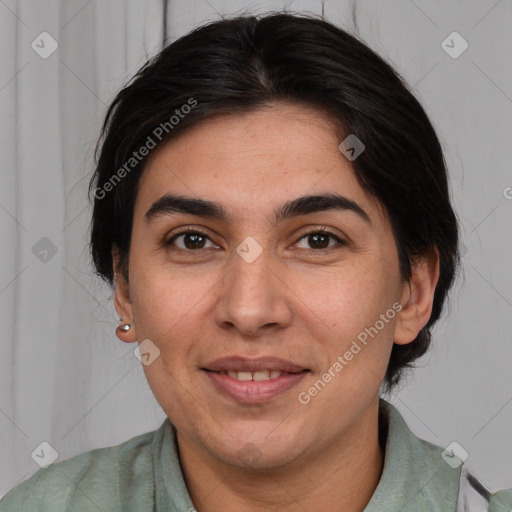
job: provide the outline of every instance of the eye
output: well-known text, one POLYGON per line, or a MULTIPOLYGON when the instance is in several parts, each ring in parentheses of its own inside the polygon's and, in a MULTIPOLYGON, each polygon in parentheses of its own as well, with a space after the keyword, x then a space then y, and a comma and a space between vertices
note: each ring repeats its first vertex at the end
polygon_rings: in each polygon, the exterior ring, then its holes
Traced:
POLYGON ((297 243, 305 239, 306 239, 312 248, 304 248, 311 252, 317 252, 322 249, 330 249, 334 246, 329 246, 329 238, 333 239, 341 245, 344 245, 344 241, 335 234, 325 228, 320 229, 315 227, 310 229, 301 237, 297 243))
POLYGON ((204 245, 206 240, 210 240, 208 236, 203 231, 196 229, 189 229, 173 236, 169 240, 165 242, 165 245, 168 246, 174 245, 174 242, 182 237, 183 237, 183 246, 178 245, 178 249, 189 250, 205 249, 204 245))

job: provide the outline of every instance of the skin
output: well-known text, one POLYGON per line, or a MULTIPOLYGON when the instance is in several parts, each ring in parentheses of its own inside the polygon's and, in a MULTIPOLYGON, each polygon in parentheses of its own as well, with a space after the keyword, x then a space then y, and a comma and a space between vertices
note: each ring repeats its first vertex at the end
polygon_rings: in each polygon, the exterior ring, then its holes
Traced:
POLYGON ((115 306, 121 318, 133 326, 129 332, 117 334, 125 343, 148 339, 158 347, 161 355, 143 369, 156 399, 177 429, 179 453, 187 486, 197 511, 362 511, 370 500, 382 473, 383 454, 378 442, 378 401, 392 345, 410 343, 429 319, 440 267, 437 249, 417 262, 410 282, 403 282, 399 273, 398 256, 389 220, 383 208, 358 185, 349 162, 337 148, 344 138, 330 118, 312 108, 280 103, 253 113, 215 116, 189 129, 152 154, 142 175, 136 200, 129 263, 129 281, 116 273, 115 306), (262 404, 241 404, 220 394, 200 369, 213 359, 229 355, 252 357, 271 355, 287 359, 311 370, 299 385, 262 404), (370 215, 371 226, 350 211, 324 211, 272 223, 272 213, 278 205, 302 195, 337 192, 357 202, 370 215), (184 214, 162 215, 147 223, 144 214, 165 193, 180 194, 220 202, 234 218, 230 223, 184 214), (298 401, 297 394, 309 388, 349 347, 363 329, 373 324, 397 301, 404 307, 306 406, 298 401), (186 248, 186 235, 165 248, 161 243, 189 227, 201 228, 208 235, 200 249, 186 248), (235 250, 248 235, 256 239, 263 251, 256 260, 248 264, 235 250), (320 248, 303 231, 307 227, 327 228, 346 243, 327 238, 328 248, 320 248), (253 453, 251 460, 241 454, 253 453))

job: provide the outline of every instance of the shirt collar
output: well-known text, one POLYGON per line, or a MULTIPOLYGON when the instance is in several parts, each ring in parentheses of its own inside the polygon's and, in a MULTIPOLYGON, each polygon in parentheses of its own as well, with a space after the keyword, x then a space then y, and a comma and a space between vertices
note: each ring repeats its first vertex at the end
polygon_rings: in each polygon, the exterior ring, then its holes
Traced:
POLYGON ((442 448, 419 438, 411 431, 397 409, 387 401, 380 399, 379 406, 379 428, 387 431, 383 470, 378 484, 364 512, 391 512, 400 511, 429 512, 441 510, 454 510, 457 496, 460 467, 454 469, 441 458, 442 448))

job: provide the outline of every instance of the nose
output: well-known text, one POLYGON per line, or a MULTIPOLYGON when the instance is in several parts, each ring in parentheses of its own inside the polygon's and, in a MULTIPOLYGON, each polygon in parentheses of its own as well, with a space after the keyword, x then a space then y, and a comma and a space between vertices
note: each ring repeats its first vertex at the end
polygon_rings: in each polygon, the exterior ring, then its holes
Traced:
POLYGON ((290 304, 293 294, 285 281, 284 272, 279 272, 278 265, 265 248, 254 261, 246 260, 236 252, 232 254, 229 270, 222 281, 214 314, 217 325, 225 329, 235 329, 246 336, 255 336, 260 331, 283 328, 290 324, 292 316, 290 304))

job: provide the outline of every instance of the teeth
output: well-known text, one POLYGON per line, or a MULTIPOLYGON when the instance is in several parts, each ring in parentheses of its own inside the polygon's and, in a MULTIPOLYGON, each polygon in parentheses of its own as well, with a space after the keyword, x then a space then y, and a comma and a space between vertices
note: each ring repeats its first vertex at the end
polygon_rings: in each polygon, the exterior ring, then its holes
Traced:
POLYGON ((257 381, 263 381, 273 379, 279 377, 282 371, 272 370, 271 371, 267 371, 247 372, 243 371, 239 372, 235 371, 221 372, 222 373, 227 373, 231 378, 242 381, 248 381, 252 380, 257 381))
POLYGON ((256 381, 260 381, 269 380, 270 378, 270 372, 268 371, 258 371, 253 373, 253 380, 256 381))

